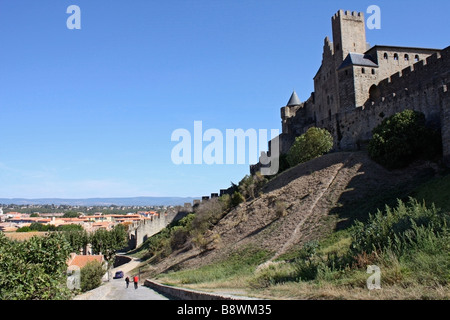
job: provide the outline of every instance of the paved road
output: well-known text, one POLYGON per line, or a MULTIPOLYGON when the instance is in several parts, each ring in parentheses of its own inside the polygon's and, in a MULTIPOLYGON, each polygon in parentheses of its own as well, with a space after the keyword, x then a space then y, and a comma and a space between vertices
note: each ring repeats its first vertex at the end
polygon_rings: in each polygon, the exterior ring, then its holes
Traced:
MULTIPOLYGON (((132 281, 127 289, 124 278, 121 279, 112 279, 95 289, 77 296, 73 300, 169 300, 168 298, 147 287, 139 285, 137 289, 135 289, 132 281)), ((124 272, 126 278, 127 274, 131 280, 133 275, 129 272, 140 264, 140 260, 134 260, 126 264, 112 270, 112 274, 114 275, 116 270, 120 270, 124 272)))

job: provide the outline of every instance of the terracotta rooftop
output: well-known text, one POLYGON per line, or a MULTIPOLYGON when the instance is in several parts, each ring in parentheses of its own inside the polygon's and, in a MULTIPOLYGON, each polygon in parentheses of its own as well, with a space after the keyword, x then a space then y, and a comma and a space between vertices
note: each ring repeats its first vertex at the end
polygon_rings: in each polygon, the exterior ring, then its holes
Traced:
POLYGON ((83 268, 88 262, 97 261, 100 263, 104 262, 103 261, 103 256, 99 255, 72 255, 68 262, 68 266, 79 266, 77 267, 83 268))

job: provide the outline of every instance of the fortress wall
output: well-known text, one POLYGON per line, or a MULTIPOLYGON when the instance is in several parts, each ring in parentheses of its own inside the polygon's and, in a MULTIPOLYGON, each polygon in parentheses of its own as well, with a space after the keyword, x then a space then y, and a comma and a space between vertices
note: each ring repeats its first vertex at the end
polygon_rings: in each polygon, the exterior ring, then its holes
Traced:
POLYGON ((379 103, 368 105, 358 108, 351 112, 347 112, 336 115, 335 123, 327 124, 324 126, 334 128, 333 134, 336 138, 335 142, 339 150, 352 150, 359 149, 359 144, 372 138, 372 130, 381 123, 384 119, 404 110, 409 109, 422 112, 426 115, 428 123, 436 127, 441 126, 441 101, 438 93, 438 89, 430 88, 426 93, 418 92, 412 94, 407 91, 392 94, 383 98, 379 103), (422 104, 426 100, 426 105, 422 104), (340 131, 340 138, 338 134, 340 131))
POLYGON ((186 215, 186 213, 182 214, 178 213, 174 211, 171 211, 165 215, 159 215, 158 217, 154 217, 150 220, 144 220, 138 224, 135 230, 135 247, 139 247, 148 238, 158 233, 172 222, 180 219, 186 215))
POLYGON ((416 63, 411 67, 406 67, 400 72, 395 73, 390 77, 380 81, 379 86, 382 96, 386 97, 390 94, 398 92, 406 88, 410 91, 429 90, 429 87, 437 88, 443 85, 450 71, 450 46, 440 52, 430 56, 425 60, 420 61, 416 63))
POLYGON ((328 129, 335 138, 336 148, 343 150, 354 150, 359 148, 361 142, 371 139, 373 129, 380 124, 387 117, 407 109, 423 112, 429 124, 438 127, 443 126, 444 150, 450 150, 450 117, 448 108, 448 84, 450 80, 450 46, 439 53, 429 57, 425 62, 421 61, 410 67, 403 69, 401 73, 397 73, 379 83, 381 97, 378 102, 369 101, 362 107, 340 113, 327 120, 320 122, 318 126, 328 129))
POLYGON ((367 54, 371 55, 375 59, 379 66, 377 70, 378 76, 382 79, 386 78, 393 74, 413 65, 415 61, 417 55, 420 61, 425 59, 432 55, 432 50, 428 49, 417 48, 385 47, 379 47, 375 46, 375 47, 368 51, 367 54), (398 60, 395 60, 394 56, 395 54, 398 56, 398 60), (409 59, 407 60, 405 59, 405 55, 408 55, 409 59), (385 53, 387 55, 387 59, 383 58, 385 53))

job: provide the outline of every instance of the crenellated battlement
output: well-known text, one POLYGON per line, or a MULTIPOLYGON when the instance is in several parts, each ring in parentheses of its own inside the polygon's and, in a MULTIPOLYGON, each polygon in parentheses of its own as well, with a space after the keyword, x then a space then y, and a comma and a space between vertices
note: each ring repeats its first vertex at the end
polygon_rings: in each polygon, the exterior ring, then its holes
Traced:
POLYGON ((339 18, 345 17, 346 18, 354 18, 360 20, 364 20, 364 13, 362 12, 351 11, 345 10, 347 11, 341 10, 340 10, 335 14, 333 15, 332 19, 335 20, 339 18))
POLYGON ((425 60, 421 60, 413 65, 402 70, 379 82, 378 86, 380 89, 382 97, 386 97, 394 93, 399 94, 407 88, 409 92, 416 91, 420 91, 430 86, 436 87, 442 87, 446 82, 450 76, 450 47, 447 47, 440 53, 433 54, 425 60))

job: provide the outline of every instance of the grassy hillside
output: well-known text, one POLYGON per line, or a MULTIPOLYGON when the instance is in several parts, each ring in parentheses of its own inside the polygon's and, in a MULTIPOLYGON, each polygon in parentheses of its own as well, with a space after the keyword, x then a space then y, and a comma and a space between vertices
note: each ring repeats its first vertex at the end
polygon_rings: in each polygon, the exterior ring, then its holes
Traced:
POLYGON ((437 173, 443 174, 436 166, 424 163, 415 165, 405 170, 388 171, 374 163, 363 153, 341 153, 328 155, 293 168, 273 179, 266 185, 261 196, 215 216, 202 232, 193 237, 192 218, 165 231, 164 240, 153 244, 153 254, 148 254, 149 246, 144 250, 149 258, 146 271, 148 277, 156 277, 162 282, 206 290, 236 293, 236 291, 259 297, 287 299, 406 299, 449 298, 450 266, 450 243, 448 231, 450 204, 448 197, 450 175, 435 177, 437 173), (381 290, 369 291, 366 286, 368 265, 378 265, 381 270, 381 290), (420 202, 409 201, 410 195, 416 197, 420 202), (373 232, 384 235, 378 238, 372 236, 373 232), (164 241, 166 250, 160 248, 164 241), (433 203, 443 210, 435 209, 433 203))
POLYGON ((428 205, 434 203, 438 207, 445 211, 450 211, 450 174, 448 171, 447 174, 441 177, 435 178, 430 180, 419 187, 411 193, 411 196, 421 201, 425 201, 428 205))

